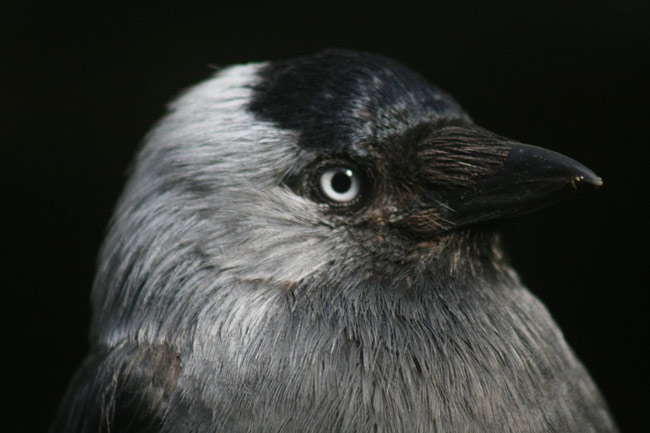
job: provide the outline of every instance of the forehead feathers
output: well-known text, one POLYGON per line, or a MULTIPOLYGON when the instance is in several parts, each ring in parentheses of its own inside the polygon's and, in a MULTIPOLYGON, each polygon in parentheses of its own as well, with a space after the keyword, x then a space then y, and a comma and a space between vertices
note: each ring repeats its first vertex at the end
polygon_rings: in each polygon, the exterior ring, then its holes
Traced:
POLYGON ((421 76, 397 62, 377 55, 339 50, 330 50, 317 55, 294 60, 273 62, 261 69, 259 73, 260 81, 254 86, 255 92, 249 108, 258 118, 271 121, 285 129, 300 132, 299 145, 303 148, 339 152, 344 151, 363 154, 363 145, 370 141, 379 141, 388 136, 399 135, 421 123, 439 120, 470 120, 461 108, 450 96, 428 82, 421 76))

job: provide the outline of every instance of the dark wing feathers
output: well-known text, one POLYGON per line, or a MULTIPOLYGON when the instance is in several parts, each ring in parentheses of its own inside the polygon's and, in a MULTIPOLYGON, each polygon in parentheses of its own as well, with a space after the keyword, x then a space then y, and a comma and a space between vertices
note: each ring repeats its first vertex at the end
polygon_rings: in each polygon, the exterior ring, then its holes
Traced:
POLYGON ((122 433, 135 433, 156 432, 160 430, 171 397, 176 388, 180 367, 180 357, 171 347, 164 345, 154 346, 132 343, 125 343, 108 350, 99 350, 89 356, 74 378, 68 389, 50 432, 81 433, 99 432, 122 433))

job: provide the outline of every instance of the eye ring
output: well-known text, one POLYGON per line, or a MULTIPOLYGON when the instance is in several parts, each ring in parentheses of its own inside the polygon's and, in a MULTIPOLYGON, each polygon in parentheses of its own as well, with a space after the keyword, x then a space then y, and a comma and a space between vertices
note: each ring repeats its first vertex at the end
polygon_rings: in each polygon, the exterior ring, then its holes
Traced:
POLYGON ((355 202, 361 193, 362 187, 362 177, 351 168, 342 166, 325 167, 320 173, 317 180, 319 192, 322 197, 333 204, 342 205, 348 205, 355 202))

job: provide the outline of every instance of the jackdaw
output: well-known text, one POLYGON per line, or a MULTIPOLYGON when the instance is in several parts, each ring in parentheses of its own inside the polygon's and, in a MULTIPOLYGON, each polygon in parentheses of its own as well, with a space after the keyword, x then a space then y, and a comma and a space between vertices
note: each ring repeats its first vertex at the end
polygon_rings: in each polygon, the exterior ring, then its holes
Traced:
POLYGON ((51 432, 613 432, 617 429, 597 388, 541 302, 526 289, 504 257, 492 221, 535 211, 572 191, 601 185, 601 179, 580 163, 552 151, 515 142, 478 127, 452 97, 401 64, 378 55, 336 50, 294 60, 238 65, 219 70, 211 78, 184 92, 146 139, 121 198, 103 248, 92 293, 91 350, 66 393, 51 432))

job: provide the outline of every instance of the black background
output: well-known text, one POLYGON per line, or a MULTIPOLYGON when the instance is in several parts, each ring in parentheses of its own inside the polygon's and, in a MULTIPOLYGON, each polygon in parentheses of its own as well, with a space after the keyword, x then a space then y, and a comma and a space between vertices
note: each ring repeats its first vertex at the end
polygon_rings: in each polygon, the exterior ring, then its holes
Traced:
POLYGON ((604 392, 623 431, 645 431, 647 348, 648 247, 650 238, 648 200, 649 119, 647 81, 650 76, 650 1, 592 1, 502 2, 499 7, 488 1, 431 3, 425 8, 413 8, 402 2, 335 8, 330 2, 306 2, 300 7, 270 3, 265 7, 252 3, 214 2, 213 7, 187 10, 161 6, 147 10, 69 7, 4 6, 0 19, 0 69, 2 104, 3 251, 2 292, 3 345, 1 378, 3 431, 45 431, 67 382, 85 353, 89 312, 88 299, 97 251, 134 149, 155 120, 161 116, 166 102, 184 88, 208 76, 213 65, 293 57, 335 47, 373 51, 399 59, 454 95, 480 125, 506 136, 557 150, 586 164, 604 178, 605 186, 599 191, 578 196, 539 213, 502 224, 509 256, 527 285, 549 306, 565 334, 604 392))

